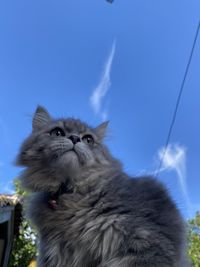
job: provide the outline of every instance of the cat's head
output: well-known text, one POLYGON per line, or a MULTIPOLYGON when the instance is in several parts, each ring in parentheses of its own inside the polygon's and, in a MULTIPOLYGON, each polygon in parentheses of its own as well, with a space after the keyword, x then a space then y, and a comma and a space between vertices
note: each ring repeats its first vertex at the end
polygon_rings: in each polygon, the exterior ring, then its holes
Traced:
POLYGON ((108 151, 102 142, 105 135, 108 122, 105 122, 95 128, 90 127, 79 120, 71 118, 54 120, 44 108, 39 106, 34 115, 32 125, 32 133, 24 142, 21 147, 17 160, 18 165, 26 167, 25 173, 22 177, 24 187, 32 191, 37 191, 56 190, 60 183, 71 177, 78 177, 89 170, 94 170, 100 167, 105 168, 115 161, 110 155, 108 151))

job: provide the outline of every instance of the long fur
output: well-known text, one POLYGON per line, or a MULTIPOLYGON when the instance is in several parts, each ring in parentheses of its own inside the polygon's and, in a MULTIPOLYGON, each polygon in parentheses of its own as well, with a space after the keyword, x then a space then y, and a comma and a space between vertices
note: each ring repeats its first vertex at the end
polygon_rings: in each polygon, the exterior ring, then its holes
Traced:
POLYGON ((54 120, 43 107, 38 107, 33 119, 33 132, 23 143, 17 159, 19 165, 26 166, 21 178, 24 189, 31 191, 27 214, 37 229, 39 236, 39 250, 38 267, 184 267, 188 266, 185 254, 185 233, 184 224, 179 212, 164 186, 154 178, 150 177, 133 178, 124 173, 120 163, 112 157, 103 143, 103 138, 105 134, 107 122, 96 128, 92 128, 79 120, 71 119, 54 120), (74 190, 58 195, 54 209, 50 205, 51 196, 59 189, 62 182, 68 185, 74 190), (58 136, 50 133, 58 127, 63 130, 65 136, 58 136), (93 138, 94 142, 90 144, 83 138, 89 134, 93 138), (71 136, 75 135, 80 138, 79 142, 73 144, 71 136))

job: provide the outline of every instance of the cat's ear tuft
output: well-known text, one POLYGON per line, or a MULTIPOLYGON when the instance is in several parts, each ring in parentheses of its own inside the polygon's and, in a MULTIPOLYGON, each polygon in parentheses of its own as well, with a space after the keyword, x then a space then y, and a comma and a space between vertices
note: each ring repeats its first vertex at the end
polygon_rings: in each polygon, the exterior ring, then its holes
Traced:
POLYGON ((95 128, 95 131, 100 140, 101 140, 105 137, 107 128, 109 123, 109 121, 105 121, 107 122, 104 122, 95 128))
POLYGON ((32 126, 33 131, 41 129, 43 127, 47 124, 52 120, 51 117, 48 112, 44 107, 40 106, 38 106, 33 117, 32 126))

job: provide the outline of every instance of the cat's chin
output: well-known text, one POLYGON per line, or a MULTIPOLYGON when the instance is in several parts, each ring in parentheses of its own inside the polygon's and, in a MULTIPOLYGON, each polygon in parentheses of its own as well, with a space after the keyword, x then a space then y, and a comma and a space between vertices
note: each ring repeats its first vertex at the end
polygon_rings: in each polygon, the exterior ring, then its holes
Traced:
POLYGON ((77 154, 74 150, 70 150, 63 154, 62 159, 63 163, 69 164, 72 165, 79 165, 79 158, 77 154))
POLYGON ((78 155, 77 154, 74 150, 71 150, 66 152, 59 158, 58 163, 58 168, 59 168, 65 173, 70 175, 71 174, 75 174, 80 170, 81 166, 81 162, 78 155))

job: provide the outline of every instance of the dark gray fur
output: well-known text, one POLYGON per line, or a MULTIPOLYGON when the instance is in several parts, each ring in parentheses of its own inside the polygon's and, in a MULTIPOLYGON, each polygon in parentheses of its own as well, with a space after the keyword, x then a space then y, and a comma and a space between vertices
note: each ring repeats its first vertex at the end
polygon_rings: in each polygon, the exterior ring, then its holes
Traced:
POLYGON ((54 120, 43 107, 38 107, 33 118, 33 131, 23 144, 17 159, 17 163, 25 167, 21 180, 24 188, 31 192, 28 210, 28 215, 37 229, 40 238, 38 267, 166 267, 183 267, 187 266, 185 254, 185 234, 183 221, 175 205, 163 185, 152 177, 142 177, 138 179, 133 178, 124 173, 120 163, 110 155, 109 151, 102 142, 106 130, 107 122, 96 128, 92 128, 80 121, 72 118, 66 119, 54 120), (52 209, 49 205, 49 197, 52 192, 56 192, 63 181, 74 190, 67 193, 61 194, 58 199, 56 208, 52 209), (56 127, 62 128, 66 136, 50 136, 50 131, 56 127), (82 141, 82 136, 86 134, 91 134, 95 141, 93 146, 82 141), (68 137, 73 134, 79 136, 81 141, 74 145, 68 137))

